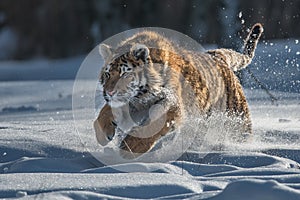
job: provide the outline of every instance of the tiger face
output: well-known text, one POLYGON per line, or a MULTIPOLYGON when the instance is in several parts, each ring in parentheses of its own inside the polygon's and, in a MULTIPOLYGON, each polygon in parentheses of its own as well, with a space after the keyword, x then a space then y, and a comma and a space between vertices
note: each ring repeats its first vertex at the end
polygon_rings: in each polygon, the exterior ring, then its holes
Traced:
MULTIPOLYGON (((105 60, 105 67, 103 67, 100 77, 100 81, 103 86, 103 94, 104 98, 110 106, 115 107, 119 107, 125 105, 129 101, 133 101, 138 98, 149 92, 154 85, 153 86, 151 82, 152 87, 149 87, 149 78, 150 72, 153 66, 149 54, 149 49, 145 45, 139 44, 133 45, 129 52, 126 53, 113 59, 112 59, 114 52, 109 46, 102 44, 100 47, 100 53, 105 60)), ((153 80, 153 75, 151 77, 153 80)))
POLYGON ((114 59, 109 59, 114 56, 111 48, 106 45, 100 45, 100 53, 105 60, 106 65, 103 69, 100 77, 100 81, 103 86, 103 95, 106 101, 113 107, 117 107, 121 106, 125 104, 131 99, 136 98, 141 95, 147 91, 146 77, 144 72, 144 68, 147 68, 149 64, 149 50, 145 45, 135 46, 129 50, 130 51, 114 59))

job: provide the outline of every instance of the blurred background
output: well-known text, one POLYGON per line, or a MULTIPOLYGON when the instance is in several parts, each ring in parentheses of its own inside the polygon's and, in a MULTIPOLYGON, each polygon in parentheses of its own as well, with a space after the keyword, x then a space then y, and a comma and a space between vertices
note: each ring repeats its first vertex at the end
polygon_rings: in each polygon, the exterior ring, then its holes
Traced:
MULTIPOLYGON (((25 0, 0 0, 0 80, 5 81, 9 80, 58 79, 70 79, 74 78, 79 67, 86 54, 102 41, 115 34, 132 28, 153 26, 172 29, 186 34, 205 46, 226 47, 239 50, 247 33, 247 29, 257 22, 263 23, 265 31, 262 38, 260 54, 255 62, 258 76, 265 77, 260 71, 264 63, 263 71, 268 68, 268 72, 272 72, 270 65, 278 65, 281 71, 283 67, 294 68, 290 73, 294 74, 292 78, 293 84, 299 87, 299 63, 300 49, 298 44, 300 36, 300 0, 279 1, 265 0, 253 0, 249 1, 233 0, 142 0, 62 0, 25 0), (267 49, 273 49, 270 53, 267 49)), ((277 87, 272 85, 271 89, 277 87)), ((290 82, 287 87, 291 87, 290 82)))

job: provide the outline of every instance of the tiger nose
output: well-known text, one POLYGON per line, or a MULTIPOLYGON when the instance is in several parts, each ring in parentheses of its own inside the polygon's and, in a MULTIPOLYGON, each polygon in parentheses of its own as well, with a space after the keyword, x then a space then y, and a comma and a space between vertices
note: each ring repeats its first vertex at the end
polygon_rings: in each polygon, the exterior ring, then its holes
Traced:
POLYGON ((107 93, 109 96, 113 96, 115 93, 115 91, 113 89, 112 91, 108 91, 107 93))

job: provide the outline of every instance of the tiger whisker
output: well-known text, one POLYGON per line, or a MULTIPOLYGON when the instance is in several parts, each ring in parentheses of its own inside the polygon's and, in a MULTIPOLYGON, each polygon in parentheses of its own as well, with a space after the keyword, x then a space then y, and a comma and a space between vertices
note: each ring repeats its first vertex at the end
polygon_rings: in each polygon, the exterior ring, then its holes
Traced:
POLYGON ((135 154, 134 154, 129 146, 125 140, 123 140, 124 143, 129 150, 129 151, 131 154, 131 156, 132 154, 134 158, 136 158, 135 154))

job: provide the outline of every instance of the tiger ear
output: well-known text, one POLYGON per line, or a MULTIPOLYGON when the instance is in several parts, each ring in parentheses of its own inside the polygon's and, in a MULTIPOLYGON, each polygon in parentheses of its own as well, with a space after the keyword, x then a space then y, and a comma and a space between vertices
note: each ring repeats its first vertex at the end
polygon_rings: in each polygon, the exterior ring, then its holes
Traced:
POLYGON ((149 51, 150 52, 147 46, 143 44, 135 44, 131 49, 131 53, 134 57, 136 60, 143 59, 141 60, 145 61, 149 55, 149 51))
POLYGON ((105 61, 106 60, 109 59, 112 55, 112 48, 109 46, 105 44, 100 44, 99 47, 99 53, 102 57, 105 61))

